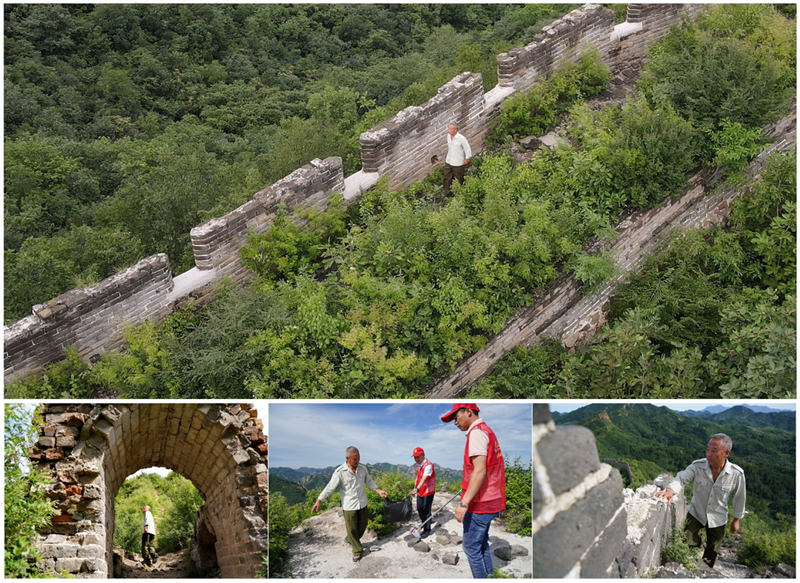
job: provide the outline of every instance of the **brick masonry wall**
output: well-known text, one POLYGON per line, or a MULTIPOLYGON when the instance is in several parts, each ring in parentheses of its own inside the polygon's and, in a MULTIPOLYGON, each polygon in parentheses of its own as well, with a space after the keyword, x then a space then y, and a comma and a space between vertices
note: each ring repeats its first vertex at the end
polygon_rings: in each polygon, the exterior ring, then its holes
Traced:
MULTIPOLYGON (((146 259, 122 273, 87 288, 73 290, 33 309, 33 314, 5 328, 5 380, 41 371, 45 366, 62 358, 64 349, 75 345, 84 360, 91 361, 107 350, 123 347, 122 333, 125 326, 163 317, 191 300, 200 305, 213 299, 216 280, 227 276, 239 284, 250 278, 237 253, 250 232, 262 232, 268 228, 281 204, 297 219, 297 211, 304 208, 325 209, 331 192, 345 190, 340 157, 314 161, 254 195, 253 199, 226 215, 196 226, 190 233, 197 267, 171 280, 167 256, 160 254, 146 259)), ((443 162, 446 151, 446 123, 456 121, 476 152, 481 151, 489 120, 499 112, 499 102, 516 92, 524 90, 563 61, 577 58, 586 47, 594 46, 618 76, 632 76, 641 63, 647 46, 687 15, 692 16, 702 9, 696 5, 633 4, 628 7, 628 23, 614 27, 611 10, 587 3, 545 28, 529 45, 498 56, 499 83, 487 102, 480 75, 464 72, 439 89, 438 95, 421 106, 406 108, 391 119, 361 135, 362 175, 388 175, 391 187, 403 187, 421 179, 443 162)), ((570 284, 560 290, 572 297, 570 284)))
POLYGON ((519 345, 530 347, 539 343, 546 338, 556 338, 567 348, 575 348, 593 336, 596 331, 605 324, 607 304, 617 287, 640 268, 649 255, 677 228, 704 228, 724 222, 729 213, 732 200, 748 192, 750 184, 758 180, 767 160, 772 154, 793 151, 796 146, 796 114, 792 108, 792 113, 766 130, 763 135, 774 142, 762 151, 748 166, 746 183, 736 187, 725 186, 714 191, 721 175, 711 167, 691 177, 681 199, 668 201, 653 209, 632 214, 618 225, 619 238, 611 248, 619 274, 589 296, 584 297, 580 291, 580 284, 571 276, 560 279, 550 292, 530 306, 520 309, 511 317, 502 331, 492 339, 487 347, 471 355, 460 363, 453 374, 437 383, 428 395, 432 398, 449 398, 463 393, 489 371, 509 351, 519 345))
POLYGON ((595 4, 586 4, 562 17, 543 29, 531 43, 520 49, 515 49, 497 56, 499 85, 513 87, 518 91, 526 91, 542 76, 552 72, 560 63, 577 59, 587 48, 594 47, 603 59, 607 58, 612 46, 611 36, 614 28, 614 16, 611 10, 595 4))
POLYGON ((447 151, 447 125, 451 122, 456 122, 475 152, 482 144, 487 129, 484 113, 482 78, 479 74, 462 73, 441 88, 436 96, 421 106, 409 106, 384 123, 360 135, 362 165, 365 172, 376 172, 389 177, 391 188, 398 188, 406 186, 425 178, 438 163, 432 161, 433 156, 437 156, 442 165, 447 151))
POLYGON ((114 498, 126 477, 139 469, 154 466, 167 467, 190 479, 204 498, 206 523, 216 540, 216 556, 223 577, 255 577, 267 548, 267 443, 257 411, 248 405, 176 404, 70 405, 50 404, 44 407, 39 440, 28 456, 53 477, 47 492, 59 511, 50 525, 41 532, 39 543, 46 568, 65 571, 81 577, 106 577, 111 575, 113 560, 114 498))
POLYGON ((331 157, 324 160, 316 159, 279 181, 254 195, 251 200, 222 217, 212 219, 193 228, 190 233, 196 266, 201 270, 215 269, 218 277, 228 277, 238 282, 246 278, 246 270, 237 254, 251 233, 262 233, 268 229, 280 209, 284 208, 296 215, 304 210, 324 211, 327 207, 332 191, 344 192, 344 180, 341 158, 331 157))
MULTIPOLYGON (((684 498, 676 496, 670 506, 653 496, 661 487, 647 484, 636 490, 624 489, 619 471, 599 460, 594 436, 588 428, 574 425, 556 426, 551 417, 548 404, 535 404, 533 415, 533 578, 642 578, 660 564, 661 552, 673 530, 682 524, 687 508, 684 498)), ((659 476, 659 483, 666 484, 672 476, 659 476)))
POLYGON ((6 381, 18 375, 39 371, 47 364, 61 359, 66 348, 76 346, 83 359, 91 360, 104 351, 122 346, 122 332, 125 326, 163 317, 170 312, 166 299, 174 286, 167 256, 159 254, 144 259, 133 266, 94 285, 69 291, 44 304, 34 306, 32 315, 4 328, 4 363, 6 381))

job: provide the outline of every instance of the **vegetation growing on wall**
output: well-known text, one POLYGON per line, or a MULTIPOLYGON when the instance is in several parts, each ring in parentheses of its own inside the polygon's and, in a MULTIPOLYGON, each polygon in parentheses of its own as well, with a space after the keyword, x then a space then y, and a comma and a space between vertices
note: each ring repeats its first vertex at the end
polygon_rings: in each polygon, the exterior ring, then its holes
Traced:
POLYGON ((358 169, 358 134, 407 106, 422 103, 455 74, 465 70, 481 73, 488 88, 496 84, 495 54, 530 41, 540 28, 571 9, 570 5, 334 5, 279 5, 17 4, 4 7, 5 225, 5 321, 30 314, 30 308, 78 285, 93 283, 153 253, 168 252, 175 274, 193 266, 189 230, 197 224, 230 211, 254 193, 317 157, 342 156, 348 174, 358 169))
MULTIPOLYGON (((748 155, 730 155, 739 146, 752 153, 751 123, 767 121, 779 113, 771 98, 752 86, 753 100, 764 100, 757 120, 741 109, 729 108, 731 116, 720 120, 688 114, 665 99, 676 80, 656 67, 649 74, 647 87, 622 107, 610 106, 595 110, 576 103, 564 123, 572 145, 540 150, 529 164, 517 164, 503 152, 478 158, 465 184, 443 205, 432 202, 440 192, 438 175, 395 194, 380 185, 346 213, 339 206, 314 219, 321 229, 309 232, 280 219, 268 233, 252 238, 241 254, 259 278, 249 289, 223 291, 208 309, 179 311, 160 324, 145 324, 127 332, 128 352, 107 354, 90 369, 75 360, 41 382, 23 381, 10 386, 7 394, 52 396, 103 391, 126 397, 413 397, 498 332, 512 311, 545 291, 559 273, 574 271, 586 284, 596 283, 608 265, 586 260, 583 244, 613 236, 613 226, 626 211, 654 206, 681 191, 688 173, 723 149, 732 168, 742 167, 748 155), (711 153, 707 152, 707 131, 728 132, 711 153)), ((709 284, 727 286, 725 310, 709 316, 706 337, 721 339, 737 358, 716 354, 719 370, 709 369, 702 348, 689 344, 666 310, 635 308, 606 331, 609 341, 569 359, 548 346, 545 356, 532 350, 535 366, 519 360, 516 370, 538 376, 535 384, 526 377, 476 389, 475 395, 523 397, 584 394, 594 386, 590 396, 759 396, 765 375, 776 380, 767 384, 776 396, 787 394, 784 379, 793 378, 793 361, 785 357, 792 344, 793 289, 780 289, 793 279, 793 206, 787 202, 731 235, 719 230, 710 232, 715 242, 704 252, 705 236, 695 235, 676 240, 675 262, 687 261, 686 274, 703 271, 709 284), (736 334, 752 325, 758 336, 736 334), (737 284, 756 291, 733 294, 737 284)), ((746 25, 773 40, 775 59, 783 63, 787 22, 774 19, 771 8, 727 6, 715 10, 753 16, 746 25)), ((717 16, 698 28, 672 34, 710 35, 715 43, 742 36, 737 28, 720 33, 734 19, 717 16)), ((769 187, 782 199, 793 189, 789 160, 769 187)), ((689 59, 671 37, 653 52, 689 59)), ((696 78, 713 84, 717 64, 700 59, 707 73, 696 78)), ((713 303, 720 289, 686 289, 699 299, 707 291, 713 303)), ((678 294, 669 284, 664 293, 678 294)), ((556 75, 546 83, 562 83, 556 75)))

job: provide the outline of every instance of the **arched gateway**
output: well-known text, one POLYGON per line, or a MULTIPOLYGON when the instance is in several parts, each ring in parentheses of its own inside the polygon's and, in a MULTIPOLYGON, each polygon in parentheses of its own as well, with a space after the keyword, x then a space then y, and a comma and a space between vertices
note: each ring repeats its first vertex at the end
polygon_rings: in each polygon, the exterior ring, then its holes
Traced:
POLYGON ((250 405, 188 404, 51 404, 43 406, 44 425, 40 430, 40 439, 30 453, 30 458, 51 472, 52 481, 47 491, 59 510, 40 537, 40 548, 49 568, 85 577, 112 577, 114 517, 114 498, 126 477, 142 468, 157 466, 169 468, 191 480, 206 502, 198 514, 197 531, 201 533, 201 544, 214 552, 223 577, 256 577, 268 547, 267 516, 268 481, 267 474, 267 444, 257 412, 250 405))

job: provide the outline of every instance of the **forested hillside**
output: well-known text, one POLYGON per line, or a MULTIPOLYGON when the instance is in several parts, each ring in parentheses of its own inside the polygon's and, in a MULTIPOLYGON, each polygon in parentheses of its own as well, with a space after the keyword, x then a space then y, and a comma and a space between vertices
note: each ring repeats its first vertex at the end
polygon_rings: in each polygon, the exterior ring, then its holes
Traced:
POLYGON ((30 313, 30 308, 76 286, 95 282, 156 252, 168 253, 174 274, 193 266, 189 230, 200 222, 232 210, 256 192, 316 157, 343 156, 346 174, 358 170, 358 134, 408 105, 422 103, 456 73, 466 70, 482 73, 488 88, 496 84, 495 54, 527 43, 541 27, 572 8, 568 5, 413 5, 111 4, 9 4, 4 7, 5 195, 5 321, 14 320, 30 313))
POLYGON ((644 404, 600 404, 583 407, 567 414, 554 415, 557 424, 579 424, 588 428, 594 433, 600 457, 630 462, 636 486, 652 481, 659 473, 666 471, 674 474, 688 466, 693 460, 704 457, 707 440, 713 433, 722 432, 731 436, 734 444, 730 460, 743 468, 746 472, 748 495, 748 507, 758 514, 774 518, 779 514, 795 515, 795 434, 795 427, 783 428, 783 413, 760 414, 774 417, 774 425, 761 422, 752 423, 750 415, 740 407, 729 409, 722 420, 711 420, 688 417, 666 407, 644 404))
POLYGON ((747 489, 746 514, 741 523, 741 533, 736 545, 737 560, 760 572, 781 562, 795 565, 796 499, 796 424, 787 427, 786 416, 796 417, 794 412, 755 413, 744 407, 734 407, 713 415, 713 419, 688 416, 667 408, 646 404, 598 404, 579 408, 569 413, 552 415, 557 424, 577 424, 589 428, 594 435, 600 458, 628 462, 633 475, 633 483, 627 485, 633 488, 650 482, 663 471, 674 475, 695 460, 704 457, 706 445, 710 436, 721 431, 732 437, 733 447, 729 460, 744 469, 747 489))
MULTIPOLYGON (((159 324, 146 323, 127 332, 128 351, 107 353, 89 368, 74 353, 48 369, 45 379, 21 381, 7 387, 8 396, 89 396, 109 393, 122 397, 396 398, 416 396, 500 331, 514 310, 545 294, 560 276, 573 273, 589 292, 613 273, 612 258, 587 252, 595 242, 614 239, 616 223, 632 212, 653 207, 682 192, 690 173, 714 164, 733 182, 751 158, 764 148, 761 128, 790 111, 795 81, 795 24, 768 5, 720 5, 693 23, 681 26, 652 48, 637 88, 624 104, 585 104, 608 85, 610 71, 589 51, 577 63, 564 65, 526 94, 508 100, 490 137, 498 149, 475 158, 467 182, 443 202, 439 174, 396 193, 381 183, 348 209, 335 202, 304 229, 281 217, 265 234, 252 237, 240 254, 257 279, 248 288, 222 290, 210 307, 177 312, 159 324), (568 143, 554 149, 542 148, 521 164, 505 148, 520 128, 543 133, 557 125, 568 143)), ((517 352, 472 394, 489 397, 774 397, 795 395, 795 156, 775 156, 752 193, 737 200, 727 227, 676 235, 612 301, 609 324, 596 343, 570 356, 556 345, 517 352)))

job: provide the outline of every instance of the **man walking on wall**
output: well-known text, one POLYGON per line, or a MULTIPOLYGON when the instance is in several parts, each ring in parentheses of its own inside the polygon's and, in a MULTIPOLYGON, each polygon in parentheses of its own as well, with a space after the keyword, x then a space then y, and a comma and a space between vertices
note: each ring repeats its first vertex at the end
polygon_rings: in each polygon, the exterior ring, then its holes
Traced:
POLYGON ((475 403, 460 403, 453 405, 450 411, 441 417, 442 422, 448 423, 453 420, 458 428, 467 434, 463 462, 462 488, 463 494, 455 513, 456 520, 463 523, 463 549, 468 560, 473 578, 486 578, 493 574, 492 558, 488 540, 491 521, 506 507, 506 487, 503 455, 495 434, 478 415, 480 410, 475 403))
POLYGON ((153 545, 156 529, 154 519, 148 504, 143 507, 144 521, 143 526, 142 541, 141 545, 143 561, 146 566, 150 566, 154 563, 156 556, 153 545))
POLYGON ((734 518, 730 526, 731 533, 735 534, 739 529, 740 520, 745 513, 746 486, 743 469, 727 460, 732 448, 732 439, 722 432, 712 435, 707 445, 706 457, 694 461, 684 470, 680 472, 664 491, 655 493, 656 497, 665 498, 669 504, 675 494, 688 484, 694 482, 693 494, 684 528, 687 534, 689 546, 698 549, 701 545, 700 530, 706 529, 707 541, 702 560, 713 569, 724 536, 728 513, 728 501, 732 496, 734 518))
POLYGON ((458 126, 454 122, 448 125, 447 148, 448 146, 444 169, 444 185, 443 192, 446 197, 451 194, 451 185, 454 178, 460 183, 463 184, 464 177, 472 155, 471 149, 467 140, 462 134, 458 133, 458 126))
POLYGON ((421 534, 422 538, 428 536, 431 531, 431 521, 426 522, 431 516, 432 505, 436 489, 435 478, 436 480, 434 464, 426 459, 424 450, 420 447, 416 447, 411 454, 417 465, 417 469, 415 487, 412 493, 417 495, 417 508, 420 519, 424 524, 421 534))
POLYGON ((322 491, 312 508, 312 514, 320 510, 321 501, 331 495, 336 488, 340 489, 346 531, 347 535, 346 539, 352 548, 353 561, 359 561, 363 555, 363 547, 360 540, 366 530, 368 520, 367 499, 365 485, 379 494, 383 498, 387 498, 387 492, 379 489, 363 465, 359 465, 360 455, 358 448, 351 446, 346 449, 346 458, 345 463, 335 469, 329 482, 322 491))

